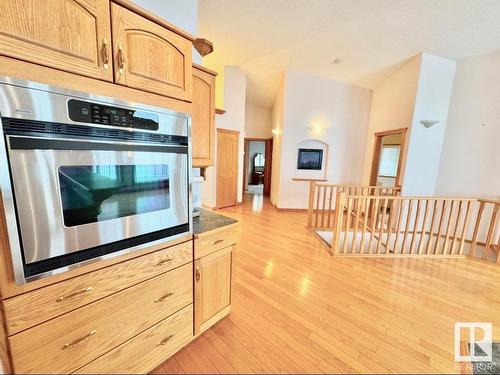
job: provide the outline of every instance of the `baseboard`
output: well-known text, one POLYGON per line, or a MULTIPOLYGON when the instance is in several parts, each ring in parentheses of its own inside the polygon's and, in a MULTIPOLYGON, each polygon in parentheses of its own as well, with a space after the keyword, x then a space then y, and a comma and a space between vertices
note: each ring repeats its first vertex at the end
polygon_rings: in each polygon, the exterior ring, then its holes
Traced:
POLYGON ((306 212, 309 210, 306 208, 283 208, 277 207, 273 202, 272 204, 273 208, 278 211, 281 212, 306 212))
POLYGON ((207 210, 210 211, 215 211, 216 209, 216 207, 212 207, 207 205, 202 204, 202 208, 207 210))

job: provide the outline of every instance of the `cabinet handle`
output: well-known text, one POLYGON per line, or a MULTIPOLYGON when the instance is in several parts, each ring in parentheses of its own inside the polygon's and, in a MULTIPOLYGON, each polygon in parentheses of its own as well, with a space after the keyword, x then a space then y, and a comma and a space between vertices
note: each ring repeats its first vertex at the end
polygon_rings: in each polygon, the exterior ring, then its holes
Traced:
POLYGON ((160 342, 155 345, 157 346, 161 346, 166 344, 176 335, 172 333, 173 334, 171 334, 167 337, 160 341, 160 342))
POLYGON ((89 287, 85 288, 69 294, 65 296, 61 296, 57 298, 56 302, 59 302, 71 300, 84 295, 92 290, 92 287, 89 287))
POLYGON ((219 239, 217 240, 216 240, 212 242, 211 241, 211 245, 215 245, 220 243, 224 241, 223 239, 219 239))
POLYGON ((109 61, 108 46, 108 42, 107 38, 103 38, 102 45, 102 50, 103 66, 105 70, 108 70, 109 68, 109 61))
POLYGON ((166 299, 174 294, 174 291, 170 292, 165 295, 154 300, 155 303, 162 302, 164 302, 166 299))
POLYGON ((201 277, 201 272, 199 267, 197 265, 195 272, 196 281, 199 281, 201 277))
POLYGON ((169 263, 173 261, 175 259, 171 258, 165 258, 167 259, 163 259, 158 261, 154 263, 153 262, 153 266, 161 266, 169 263))
POLYGON ((122 44, 119 44, 118 49, 118 59, 119 69, 119 73, 122 74, 124 73, 125 61, 124 53, 122 44))
POLYGON ((91 336, 95 335, 97 331, 93 330, 92 331, 88 333, 88 334, 81 338, 80 338, 69 344, 65 344, 61 349, 66 349, 72 347, 74 347, 89 340, 91 336))

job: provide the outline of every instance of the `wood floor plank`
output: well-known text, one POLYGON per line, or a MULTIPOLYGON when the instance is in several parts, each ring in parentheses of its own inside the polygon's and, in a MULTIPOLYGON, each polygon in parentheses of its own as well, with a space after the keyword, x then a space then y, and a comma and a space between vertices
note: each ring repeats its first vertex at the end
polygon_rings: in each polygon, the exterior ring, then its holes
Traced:
POLYGON ((493 338, 500 340, 500 266, 467 259, 352 258, 332 257, 327 248, 306 226, 307 213, 276 211, 266 199, 246 195, 242 205, 224 209, 219 212, 239 220, 233 305, 230 315, 210 329, 163 364, 156 373, 269 373, 273 372, 318 373, 409 373, 458 373, 454 358, 454 322, 459 321, 485 321, 493 323, 493 338))

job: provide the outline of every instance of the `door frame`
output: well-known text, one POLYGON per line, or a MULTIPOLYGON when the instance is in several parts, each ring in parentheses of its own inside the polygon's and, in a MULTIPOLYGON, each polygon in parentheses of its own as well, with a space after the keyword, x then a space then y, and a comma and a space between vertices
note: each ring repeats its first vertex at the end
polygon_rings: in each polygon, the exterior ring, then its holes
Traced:
POLYGON ((269 196, 270 194, 272 167, 273 138, 263 138, 249 137, 244 139, 244 154, 243 177, 243 182, 242 191, 244 195, 246 190, 245 189, 248 177, 249 147, 249 142, 254 141, 265 142, 265 157, 263 193, 264 196, 269 196), (268 158, 269 153, 272 157, 268 158))
POLYGON ((402 136, 396 176, 395 183, 395 187, 400 186, 401 170, 402 165, 404 156, 404 152, 406 143, 406 137, 408 128, 400 128, 396 129, 374 133, 375 140, 374 141, 374 146, 372 158, 369 185, 372 186, 376 186, 377 181, 380 158, 382 147, 382 140, 384 136, 392 135, 401 134, 402 136))
POLYGON ((218 171, 219 165, 218 161, 219 157, 218 136, 219 133, 226 133, 233 134, 237 135, 236 141, 237 155, 236 167, 235 180, 236 189, 235 190, 235 205, 239 204, 238 203, 238 195, 237 197, 238 191, 238 175, 239 153, 239 141, 240 131, 233 130, 220 128, 216 128, 216 138, 217 142, 216 151, 216 167, 215 169, 216 189, 215 193, 216 197, 216 209, 227 207, 232 207, 230 206, 221 206, 219 201, 218 188, 218 171))

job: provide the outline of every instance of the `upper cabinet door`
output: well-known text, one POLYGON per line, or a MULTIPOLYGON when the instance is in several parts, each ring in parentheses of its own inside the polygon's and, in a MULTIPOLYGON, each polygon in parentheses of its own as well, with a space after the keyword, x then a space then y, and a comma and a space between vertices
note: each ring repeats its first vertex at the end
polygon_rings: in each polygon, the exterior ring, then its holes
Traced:
POLYGON ((111 3, 113 42, 115 69, 115 82, 131 87, 183 100, 191 101, 192 87, 192 45, 191 41, 116 4, 111 3))
POLYGON ((95 78, 113 81, 111 54, 111 36, 108 0, 0 0, 0 44, 2 48, 1 53, 5 55, 35 63, 95 78))
POLYGON ((193 167, 204 167, 214 165, 215 117, 215 76, 199 69, 193 67, 193 80, 192 121, 192 141, 193 167))

